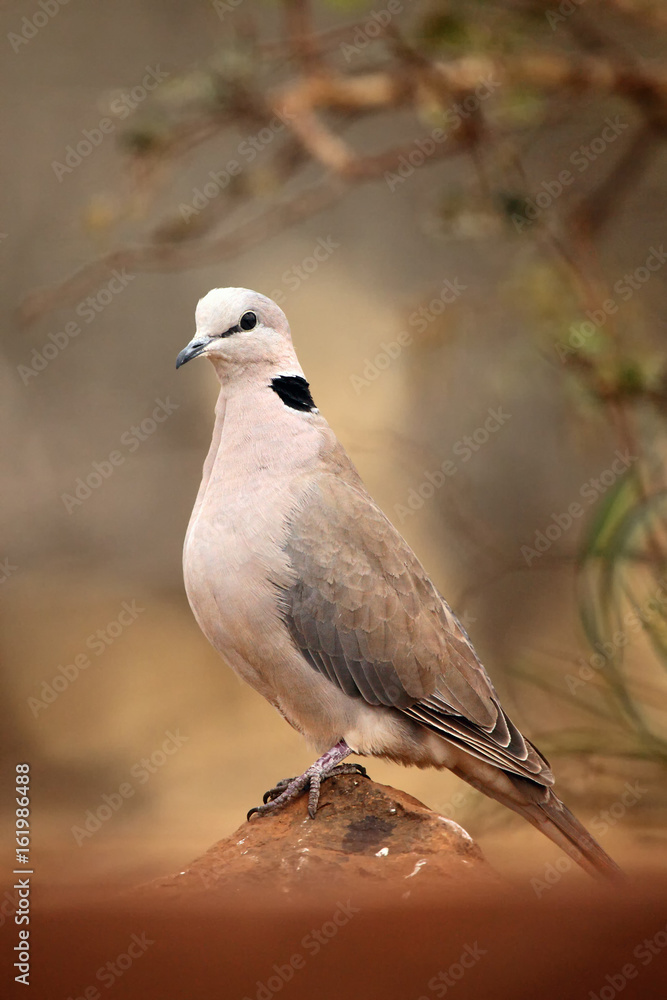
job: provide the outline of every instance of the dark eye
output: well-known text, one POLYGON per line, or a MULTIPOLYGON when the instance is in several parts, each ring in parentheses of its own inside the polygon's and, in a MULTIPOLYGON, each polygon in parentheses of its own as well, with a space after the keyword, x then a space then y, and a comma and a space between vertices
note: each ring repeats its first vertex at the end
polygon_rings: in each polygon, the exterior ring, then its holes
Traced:
POLYGON ((249 310, 248 312, 244 313, 239 322, 239 324, 242 330, 247 331, 253 329, 257 324, 257 317, 255 313, 249 310))

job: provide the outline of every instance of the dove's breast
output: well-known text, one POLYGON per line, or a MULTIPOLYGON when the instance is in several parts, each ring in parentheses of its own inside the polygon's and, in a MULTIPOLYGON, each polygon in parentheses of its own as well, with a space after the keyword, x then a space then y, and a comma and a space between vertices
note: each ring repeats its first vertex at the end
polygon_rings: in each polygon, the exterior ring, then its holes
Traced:
POLYGON ((285 551, 291 514, 307 501, 317 460, 328 426, 319 415, 290 412, 273 392, 263 411, 249 400, 241 407, 232 399, 218 409, 218 418, 200 489, 188 528, 184 548, 184 581, 190 605, 204 634, 227 660, 252 686, 261 687, 253 664, 276 656, 276 636, 285 630, 276 630, 279 588, 293 585, 294 574, 285 551))

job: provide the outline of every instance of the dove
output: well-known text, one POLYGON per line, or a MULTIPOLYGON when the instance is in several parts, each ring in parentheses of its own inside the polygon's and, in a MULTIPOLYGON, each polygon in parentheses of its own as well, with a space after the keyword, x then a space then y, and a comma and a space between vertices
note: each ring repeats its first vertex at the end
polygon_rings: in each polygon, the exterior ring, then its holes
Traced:
POLYGON ((239 677, 266 698, 294 729, 304 736, 319 757, 301 776, 280 781, 249 814, 261 817, 308 793, 308 814, 315 819, 322 781, 334 774, 366 771, 345 759, 351 754, 420 767, 447 769, 528 820, 594 876, 619 877, 620 869, 555 794, 549 762, 511 721, 466 632, 411 549, 366 490, 359 473, 317 407, 294 349, 288 320, 278 305, 264 295, 242 287, 211 290, 196 306, 196 335, 177 357, 176 368, 200 356, 210 359, 220 384, 212 439, 185 539, 183 565, 186 594, 201 631, 239 677))

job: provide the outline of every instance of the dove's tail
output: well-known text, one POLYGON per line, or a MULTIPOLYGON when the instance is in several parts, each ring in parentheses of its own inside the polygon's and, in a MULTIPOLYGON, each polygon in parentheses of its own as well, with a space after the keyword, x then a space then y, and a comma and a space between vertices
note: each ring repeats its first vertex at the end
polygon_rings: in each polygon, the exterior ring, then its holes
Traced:
POLYGON ((522 801, 518 801, 518 797, 502 797, 501 801, 527 820, 567 853, 579 866, 592 876, 618 882, 626 881, 626 877, 622 870, 602 848, 581 823, 556 795, 552 790, 527 779, 513 775, 508 775, 515 789, 520 792, 522 801))
POLYGON ((578 864, 592 876, 618 882, 624 881, 626 877, 620 868, 602 848, 581 823, 552 791, 547 802, 540 805, 529 805, 515 809, 569 855, 578 864))

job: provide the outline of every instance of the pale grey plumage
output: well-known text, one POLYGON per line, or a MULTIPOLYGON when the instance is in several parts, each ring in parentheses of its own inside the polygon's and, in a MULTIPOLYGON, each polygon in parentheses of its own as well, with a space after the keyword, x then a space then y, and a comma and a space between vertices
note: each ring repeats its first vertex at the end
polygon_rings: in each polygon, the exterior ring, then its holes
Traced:
POLYGON ((178 365, 202 353, 212 360, 221 385, 213 437, 184 548, 184 576, 189 600, 202 630, 238 673, 269 700, 320 752, 343 745, 336 762, 352 751, 421 766, 446 767, 528 818, 590 869, 612 872, 616 867, 550 790, 554 780, 546 760, 510 721, 462 626, 434 587, 414 553, 370 497, 352 463, 311 400, 283 312, 270 300, 247 289, 215 289, 198 304, 196 337, 179 356, 178 365))
POLYGON ((313 667, 323 673, 351 697, 361 697, 372 705, 392 706, 483 759, 546 785, 554 783, 547 764, 505 716, 491 681, 481 665, 463 629, 401 536, 369 497, 351 466, 354 481, 326 472, 317 475, 306 506, 292 517, 286 551, 298 578, 281 596, 284 617, 292 638, 313 667))

